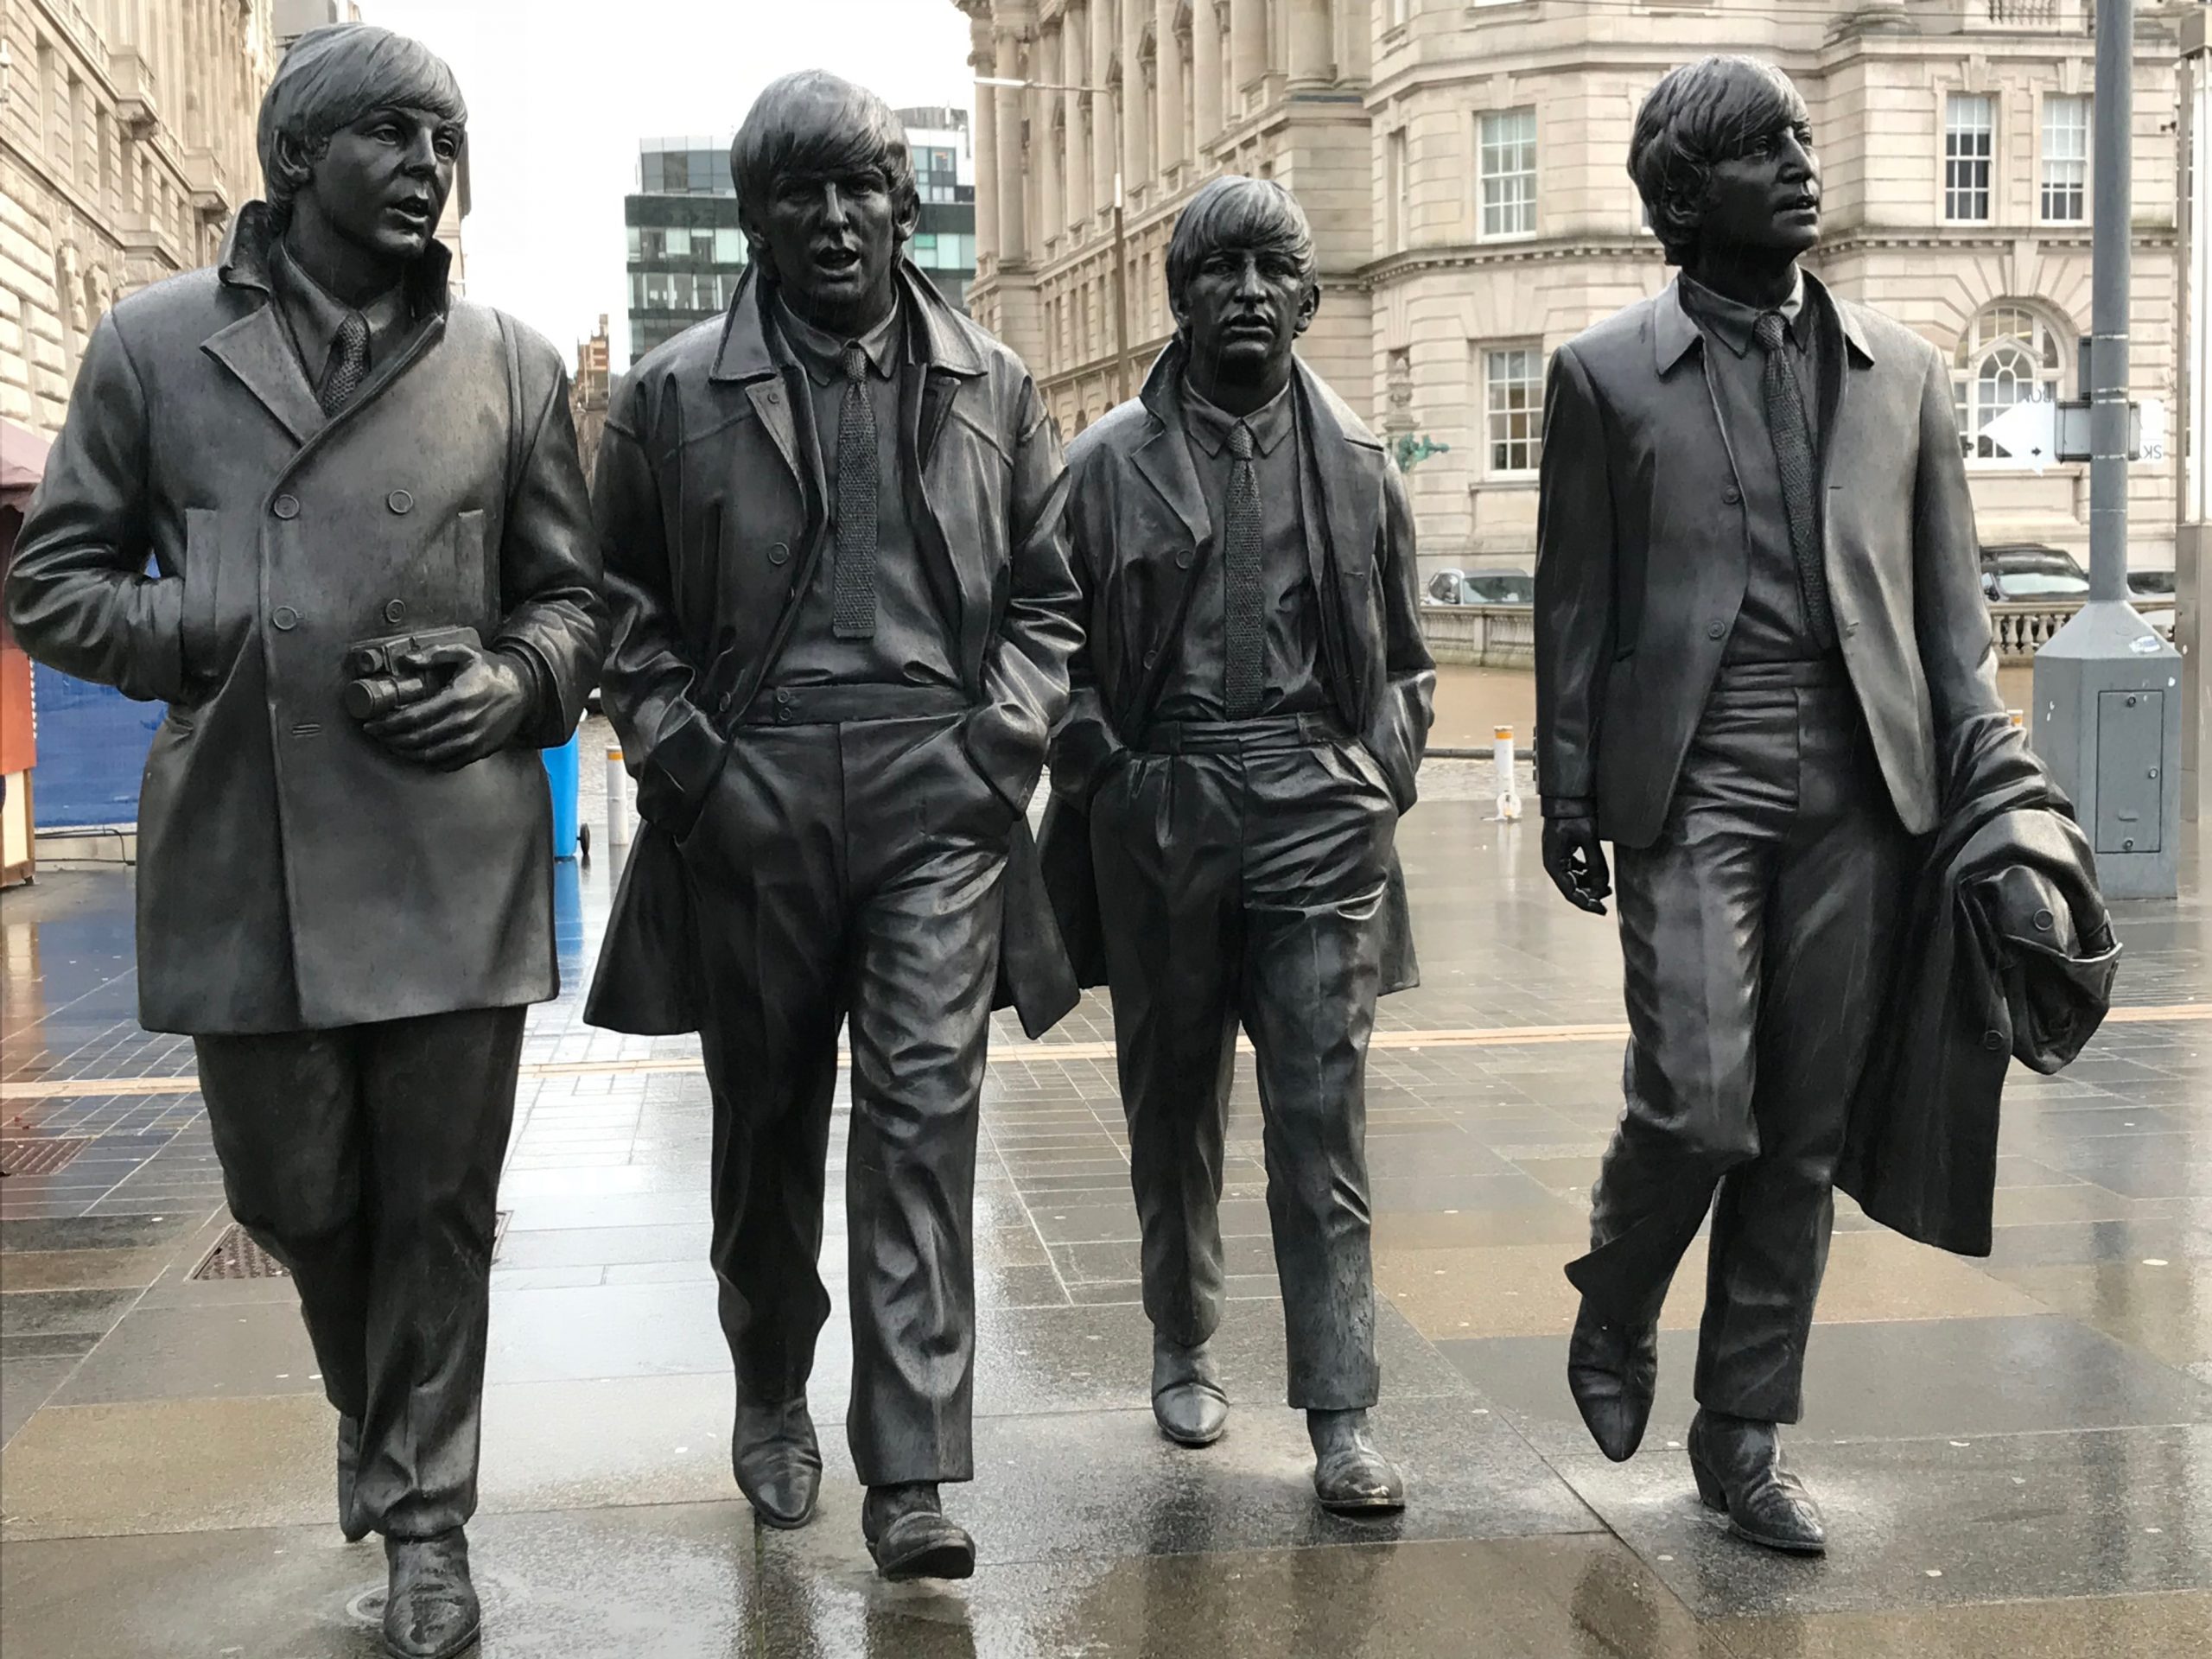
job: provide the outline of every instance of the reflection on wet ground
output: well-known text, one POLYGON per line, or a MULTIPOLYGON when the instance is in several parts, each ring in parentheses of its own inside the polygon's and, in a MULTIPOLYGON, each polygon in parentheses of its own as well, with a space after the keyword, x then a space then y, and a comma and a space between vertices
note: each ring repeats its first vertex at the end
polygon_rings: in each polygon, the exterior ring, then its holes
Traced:
MULTIPOLYGON (((705 1262, 708 1109, 695 1040, 621 1038, 582 1025, 579 997, 613 887, 610 863, 561 868, 564 999, 535 1012, 502 1204, 476 1554, 487 1604, 486 1659, 524 1656, 1206 1656, 2009 1659, 2212 1655, 2212 930, 2192 858, 2180 903, 2122 906, 2125 1008, 2067 1074, 2016 1077, 2008 1096, 1995 1254, 1971 1262, 1911 1246, 1844 1208, 1812 1354, 1808 1415, 1789 1446, 1829 1510, 1834 1548, 1824 1563, 1776 1560, 1731 1541, 1696 1508, 1681 1452, 1700 1257, 1692 1256, 1663 1322, 1662 1398, 1644 1454, 1616 1468, 1589 1446, 1560 1376, 1573 1300, 1559 1267, 1579 1247, 1586 1188, 1618 1105, 1618 965, 1610 931, 1550 898, 1535 862, 1535 825, 1489 823, 1487 769, 1445 770, 1403 836, 1427 983, 1385 1005, 1373 1062, 1370 1123, 1385 1398, 1377 1428, 1414 1481, 1408 1512, 1382 1525, 1329 1520, 1311 1505, 1302 1427, 1282 1405, 1282 1352, 1249 1067, 1241 1071, 1224 1214, 1234 1298, 1219 1348, 1236 1414, 1226 1440, 1196 1454, 1163 1445, 1147 1413, 1148 1351, 1106 1007, 1092 1001, 1042 1045, 998 1034, 976 1199, 980 1289, 977 1480, 948 1494, 982 1552, 968 1585, 888 1588, 868 1571, 850 1466, 833 1434, 822 1518, 796 1535, 756 1531, 727 1468, 731 1388, 705 1262)), ((366 1656, 377 1650, 360 1600, 383 1573, 374 1545, 345 1546, 330 1518, 332 1421, 284 1280, 192 1280, 226 1218, 185 1042, 137 1028, 128 875, 62 872, 5 900, 0 1090, 0 1645, 10 1659, 366 1656)), ((827 1329, 812 1398, 825 1425, 840 1413, 850 1369, 841 1312, 827 1329)))

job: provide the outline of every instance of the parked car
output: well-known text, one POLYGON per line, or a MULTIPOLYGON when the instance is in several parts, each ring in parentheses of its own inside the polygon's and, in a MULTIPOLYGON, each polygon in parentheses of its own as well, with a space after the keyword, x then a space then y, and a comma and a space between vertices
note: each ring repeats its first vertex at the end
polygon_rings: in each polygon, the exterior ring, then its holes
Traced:
POLYGON ((2171 602, 2175 597, 2175 573, 2171 569, 2131 569, 2127 574, 2127 585, 2131 598, 2171 602))
POLYGON ((2058 548, 2032 543, 1986 545, 1981 550, 1981 582, 1986 596, 1993 601, 2025 601, 2087 599, 2089 590, 2088 575, 2073 556, 2058 548))
POLYGON ((1490 570, 1464 571, 1454 569, 1438 572, 1429 579, 1428 593, 1431 602, 1444 604, 1532 606, 1534 599, 1533 575, 1520 570, 1490 570))

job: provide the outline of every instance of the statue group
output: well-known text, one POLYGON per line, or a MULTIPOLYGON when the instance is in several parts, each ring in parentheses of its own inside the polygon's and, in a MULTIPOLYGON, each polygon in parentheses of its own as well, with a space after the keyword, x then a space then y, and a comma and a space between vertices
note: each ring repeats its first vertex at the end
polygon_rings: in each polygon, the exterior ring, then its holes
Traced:
MULTIPOLYGON (((588 499, 556 353, 519 324, 449 294, 437 226, 466 139, 466 106, 447 67, 416 41, 355 24, 305 35, 280 65, 259 124, 267 199, 241 211, 219 264, 127 297, 99 324, 5 591, 16 635, 41 661, 169 706, 143 780, 137 939, 143 1025, 190 1034, 232 1213, 292 1274, 333 1407, 340 1527, 385 1539, 387 1649, 404 1659, 461 1653, 480 1633, 464 1529, 474 1506, 494 1210, 528 1005, 555 994, 549 804, 535 751, 566 741, 595 681, 637 780, 640 816, 586 1009, 612 1030, 698 1033, 713 1106, 711 1255, 735 1379, 734 1480, 764 1525, 805 1526, 823 1476, 808 1381, 830 1303, 818 1269, 840 1025, 852 1056, 845 1205, 854 1370, 846 1422, 867 1548, 887 1579, 966 1577, 976 1553, 940 1488, 972 1478, 972 1185, 991 1011, 1010 1005, 1034 1038, 1098 984, 1111 995, 1160 1433, 1194 1448, 1225 1433, 1230 1406, 1209 1347, 1224 1311, 1219 1210, 1236 1033, 1255 1048, 1292 1406, 1306 1415, 1318 1503, 1352 1516, 1402 1509, 1408 1478, 1379 1444, 1363 1071, 1377 998, 1418 977, 1395 831, 1415 799, 1435 677, 1419 626, 1412 509, 1383 445, 1295 352, 1323 297, 1313 235, 1295 199, 1271 181, 1216 178, 1181 211, 1166 260, 1175 333, 1139 393, 1063 449, 1023 363, 944 301, 902 253, 919 213, 902 130, 880 98, 821 72, 776 81, 747 114, 731 161, 752 264, 727 315, 645 355, 616 390, 588 499)), ((1714 58, 1669 74, 1643 107, 1630 164, 1679 280, 1556 351, 1547 400, 1536 623, 1545 868, 1585 910, 1618 892, 1630 1028, 1624 1114, 1595 1192, 1567 1380, 1607 1455, 1633 1454, 1653 1403, 1659 1303, 1708 1211, 1714 1235, 1688 1452, 1697 1492, 1743 1537, 1785 1551, 1824 1548, 1820 1510, 1783 1460, 1839 1181, 1881 1220, 1950 1249, 1986 1250, 1997 1093, 2011 1054, 2050 1070, 2094 1030, 2117 958, 2082 836, 2000 707, 1947 374, 1931 346, 1800 270, 1819 231, 1819 179, 1803 104, 1771 67, 1714 58)))

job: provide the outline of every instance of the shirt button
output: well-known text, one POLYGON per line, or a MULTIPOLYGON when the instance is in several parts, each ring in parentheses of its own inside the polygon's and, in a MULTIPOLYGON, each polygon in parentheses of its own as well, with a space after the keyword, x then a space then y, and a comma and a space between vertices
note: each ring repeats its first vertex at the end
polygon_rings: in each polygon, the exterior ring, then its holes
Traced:
POLYGON ((2004 1034, 1999 1030, 1993 1028, 1985 1033, 1982 1041, 1985 1049, 1993 1053, 2004 1052, 2007 1046, 2004 1034))
POLYGON ((384 619, 388 623, 396 625, 404 620, 408 607, 404 601, 396 598, 387 601, 383 609, 384 619))
POLYGON ((780 566, 786 563, 791 556, 788 543, 778 541, 768 547, 766 556, 771 565, 780 566))
POLYGON ((1730 487, 1725 491, 1723 499, 1726 503, 1732 505, 1739 504, 1742 499, 1739 489, 1730 487))
POLYGON ((1717 621, 1709 625, 1707 631, 1707 639, 1713 640, 1719 640, 1725 638, 1726 632, 1726 625, 1717 621))
POLYGON ((271 504, 271 510, 275 516, 283 520, 290 520, 297 518, 300 511, 300 504, 295 497, 289 493, 276 495, 271 504))
POLYGON ((280 632, 289 632, 296 626, 300 620, 298 613, 289 606, 280 606, 273 612, 270 619, 274 626, 280 632))
POLYGON ((778 703, 787 707, 792 702, 792 694, 789 690, 784 689, 777 690, 776 696, 778 703))
POLYGON ((410 492, 404 489, 392 491, 387 497, 387 505, 392 513, 403 515, 410 512, 414 504, 414 499, 410 492))

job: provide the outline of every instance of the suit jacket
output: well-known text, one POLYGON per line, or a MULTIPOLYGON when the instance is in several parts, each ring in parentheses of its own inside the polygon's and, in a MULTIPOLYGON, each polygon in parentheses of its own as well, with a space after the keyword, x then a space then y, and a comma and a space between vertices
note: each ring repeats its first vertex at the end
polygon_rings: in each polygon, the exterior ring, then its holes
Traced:
POLYGON ((318 1028, 536 1001, 555 995, 550 801, 536 747, 565 741, 600 666, 604 613, 562 359, 550 344, 486 308, 446 299, 444 250, 433 246, 410 279, 427 320, 335 418, 325 417, 270 296, 267 209, 244 208, 218 266, 166 280, 119 302, 96 329, 6 584, 9 616, 26 651, 61 671, 171 706, 148 756, 138 811, 140 1020, 149 1028, 213 1034, 318 1028), (340 706, 346 645, 362 639, 461 624, 532 662, 541 703, 515 746, 452 773, 398 759, 364 734, 340 706))
MULTIPOLYGON (((1188 445, 1179 400, 1183 347, 1173 343, 1155 363, 1138 397, 1110 411, 1071 445, 1069 519, 1087 638, 1073 665, 1071 709, 1052 748, 1053 792, 1040 836, 1046 883, 1081 985, 1103 984, 1105 971, 1087 807, 1098 785, 1130 748, 1141 747, 1185 618, 1192 581, 1218 553, 1218 542, 1188 445)), ((1402 477, 1363 423, 1300 361, 1294 379, 1300 424, 1313 449, 1319 493, 1306 515, 1314 591, 1320 601, 1324 666, 1338 715, 1374 755, 1401 812, 1411 807, 1433 711, 1434 666, 1420 629, 1413 519, 1402 477)), ((1384 991, 1403 989, 1419 982, 1403 879, 1394 855, 1385 907, 1384 991)))
POLYGON ((1966 727, 1955 741, 1950 794, 1911 902, 1882 1031, 1853 1096, 1836 1182, 1873 1218, 1918 1241, 1972 1256, 1990 1253, 2002 1088, 2012 1058, 2044 1075, 2057 1071, 2082 1052, 2107 1012, 2120 954, 2095 878, 2094 855, 2067 802, 1999 716, 1966 727))
MULTIPOLYGON (((796 423, 814 418, 804 372, 774 343, 767 286, 753 268, 725 318, 697 326, 647 355, 614 392, 594 477, 594 503, 614 625, 602 696, 638 785, 642 826, 614 903, 586 1015, 594 1025, 645 1034, 696 1029, 695 920, 677 844, 702 810, 743 720, 786 641, 830 537, 828 511, 796 423)), ((1016 815, 1011 836, 999 1006, 1013 1001, 1033 1032, 1046 1027, 1077 1001, 1039 874, 1025 810, 1067 697, 1068 663, 1080 640, 1065 528, 1065 471, 1056 435, 1020 359, 951 308, 918 270, 903 261, 899 272, 910 357, 899 434, 907 511, 973 706, 961 734, 970 760, 1016 815)))
MULTIPOLYGON (((1547 814, 1593 809, 1604 836, 1637 848, 1657 836, 1746 589, 1751 548, 1735 447, 1765 436, 1725 430, 1699 330, 1673 286, 1595 326, 1555 353, 1548 377, 1540 500, 1535 604, 1538 777, 1547 814)), ((1915 834, 1935 826, 1943 784, 1938 762, 1943 736, 1979 716, 2003 711, 1948 365, 1932 346, 1899 324, 1833 296, 1808 274, 1807 290, 1838 373, 1826 390, 1819 481, 1826 575, 1845 662, 1900 819, 1915 834)))

